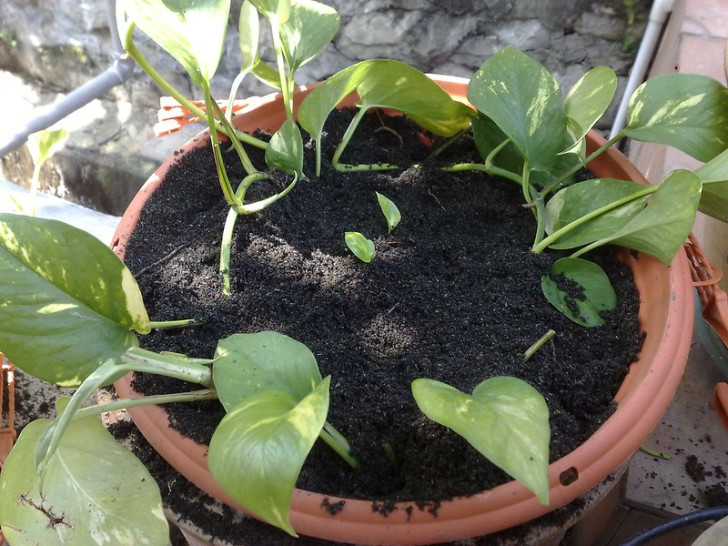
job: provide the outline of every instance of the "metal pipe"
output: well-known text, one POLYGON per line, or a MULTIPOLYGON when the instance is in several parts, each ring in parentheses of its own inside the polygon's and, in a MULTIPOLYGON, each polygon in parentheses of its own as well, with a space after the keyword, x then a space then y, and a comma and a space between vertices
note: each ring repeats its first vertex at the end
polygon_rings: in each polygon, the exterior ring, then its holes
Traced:
POLYGON ((107 5, 111 38, 115 51, 115 59, 112 65, 103 72, 79 87, 70 92, 60 100, 52 104, 36 107, 26 124, 10 135, 0 141, 0 157, 10 152, 24 144, 30 134, 46 129, 75 111, 92 101, 102 96, 110 90, 128 80, 134 72, 135 62, 122 51, 115 16, 116 6, 116 0, 107 0, 107 5))
POLYGON ((626 125, 627 107, 632 94, 643 81, 647 70, 652 59, 665 23, 673 8, 674 0, 654 0, 649 16, 648 23, 636 57, 621 101, 610 134, 610 139, 615 137, 626 125))

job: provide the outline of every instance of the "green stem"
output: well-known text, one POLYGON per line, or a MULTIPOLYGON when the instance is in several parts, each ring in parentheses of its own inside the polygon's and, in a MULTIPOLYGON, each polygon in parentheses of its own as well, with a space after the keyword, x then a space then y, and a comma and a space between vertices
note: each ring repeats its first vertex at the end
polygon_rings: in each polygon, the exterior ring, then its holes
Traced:
POLYGON ((569 169, 560 176, 553 180, 541 190, 541 197, 544 198, 563 181, 577 172, 584 166, 588 166, 589 163, 598 157, 608 149, 625 137, 625 135, 621 132, 609 140, 585 159, 583 163, 578 163, 569 169))
POLYGON ((197 323, 196 319, 182 319, 184 320, 162 321, 150 321, 150 327, 155 330, 158 330, 184 327, 196 325, 197 323))
MULTIPOLYGON (((250 175, 258 172, 253 165, 247 153, 243 147, 241 142, 237 137, 233 136, 234 137, 229 137, 232 144, 237 153, 240 160, 246 172, 250 175)), ((235 134, 235 130, 227 118, 223 113, 216 101, 212 101, 212 105, 226 130, 226 135, 235 134)))
POLYGON ((189 402, 218 399, 218 395, 216 391, 211 389, 203 389, 205 390, 192 391, 185 393, 176 393, 148 396, 131 399, 121 399, 111 402, 84 407, 74 413, 73 420, 108 412, 149 405, 157 405, 180 402, 189 402))
POLYGON ((283 47, 280 36, 280 26, 276 17, 269 19, 271 28, 278 72, 286 114, 288 120, 293 120, 293 106, 290 80, 286 73, 286 67, 283 52, 283 47))
MULTIPOLYGON (((229 179, 222 156, 218 134, 216 130, 210 130, 210 136, 219 182, 226 201, 230 206, 238 206, 242 204, 237 200, 229 179)), ((214 127, 214 117, 215 111, 212 105, 213 101, 209 90, 209 86, 206 82, 204 90, 206 109, 206 116, 210 127, 214 127)))
POLYGON ((468 132, 464 129, 459 131, 454 135, 447 139, 436 148, 432 151, 425 161, 426 162, 431 159, 438 156, 455 142, 461 138, 468 132))
MULTIPOLYGON (((201 119, 206 119, 206 114, 204 110, 199 107, 179 92, 156 71, 141 53, 135 45, 132 38, 132 34, 135 26, 134 23, 130 23, 126 35, 124 45, 125 50, 135 61, 152 79, 162 90, 173 98, 193 114, 201 119)), ((235 135, 242 141, 255 147, 262 149, 267 149, 267 143, 248 134, 243 131, 235 130, 235 135)), ((216 123, 210 127, 214 127, 217 131, 227 134, 221 123, 216 123)))
POLYGON ((232 125, 232 121, 234 105, 236 96, 240 86, 245 77, 248 73, 248 71, 241 71, 235 78, 231 85, 231 89, 228 98, 227 107, 227 111, 225 115, 228 125, 232 125))
POLYGON ((318 436, 330 447, 351 467, 355 469, 359 464, 358 460, 350 454, 348 441, 343 444, 336 437, 331 435, 325 425, 318 436))
MULTIPOLYGON (((536 245, 532 248, 532 252, 537 254, 542 252, 560 238, 577 228, 597 217, 632 201, 654 193, 660 186, 645 186, 645 188, 635 193, 617 200, 609 204, 599 208, 573 221, 559 229, 543 239, 536 245)), ((579 253, 583 254, 587 250, 579 253)), ((604 242, 599 243, 604 245, 604 242)))
POLYGON ((356 129, 366 113, 368 109, 360 108, 355 116, 350 123, 335 152, 332 160, 332 164, 336 170, 343 172, 376 171, 401 169, 400 166, 385 163, 379 164, 356 165, 342 164, 339 161, 344 151, 348 145, 356 129))
POLYGON ((556 332, 552 329, 550 329, 530 347, 525 351, 523 361, 526 362, 534 355, 537 350, 541 348, 544 344, 554 336, 556 332))
POLYGON ((202 385, 208 387, 212 387, 212 373, 209 366, 200 362, 211 364, 213 360, 203 361, 196 359, 189 359, 185 356, 172 353, 157 353, 137 347, 132 347, 122 354, 119 361, 133 371, 160 375, 202 385))
POLYGON ((660 452, 650 449, 643 445, 642 444, 639 448, 639 449, 648 455, 665 460, 670 460, 670 456, 660 452))

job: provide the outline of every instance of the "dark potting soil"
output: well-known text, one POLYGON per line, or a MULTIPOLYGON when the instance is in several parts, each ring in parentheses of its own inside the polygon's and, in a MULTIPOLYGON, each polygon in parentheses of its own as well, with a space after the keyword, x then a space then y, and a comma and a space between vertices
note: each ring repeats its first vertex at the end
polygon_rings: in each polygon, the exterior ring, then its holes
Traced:
MULTIPOLYGON (((428 509, 436 508, 437 500, 478 492, 509 480, 508 476, 488 462, 456 434, 422 416, 409 390, 412 380, 421 376, 443 381, 469 393, 484 378, 510 374, 526 380, 542 393, 550 407, 552 461, 568 453, 594 432, 614 410, 612 400, 640 346, 642 337, 637 320, 638 300, 630 269, 617 260, 612 248, 590 255, 604 267, 617 291, 620 305, 600 328, 587 329, 574 324, 549 305, 541 293, 540 280, 559 253, 531 254, 535 222, 532 212, 524 207, 518 185, 473 172, 444 173, 428 160, 433 144, 402 118, 367 117, 342 161, 364 163, 423 164, 421 168, 382 172, 339 173, 326 164, 352 113, 333 115, 325 130, 322 177, 300 182, 290 194, 266 210, 239 219, 233 240, 233 296, 223 297, 217 258, 226 211, 208 147, 179 159, 159 191, 150 199, 130 240, 125 260, 139 281, 152 320, 196 318, 200 326, 152 333, 141 340, 145 348, 185 353, 197 357, 212 357, 217 340, 234 333, 276 330, 305 343, 316 356, 323 376, 332 375, 329 421, 348 438, 361 465, 352 470, 325 445, 318 441, 304 466, 297 486, 335 496, 376 499, 385 512, 390 500, 429 501, 428 509), (345 231, 359 231, 374 241, 377 256, 367 265, 353 256, 344 243, 345 231), (374 191, 393 199, 402 213, 402 223, 389 234, 374 191), (522 353, 551 328, 557 334, 525 364, 522 353)), ((168 405, 173 425, 200 443, 207 443, 224 412, 219 402, 168 405)), ((134 386, 149 394, 199 388, 173 380, 140 376, 134 386)), ((442 162, 472 160, 472 144, 460 141, 442 162)), ((258 198, 281 190, 289 180, 281 178, 252 187, 258 198)), ((243 174, 229 151, 231 179, 241 181, 243 174)), ((314 173, 312 148, 308 144, 305 173, 314 173)), ((264 165, 263 158, 255 154, 253 164, 264 165)))

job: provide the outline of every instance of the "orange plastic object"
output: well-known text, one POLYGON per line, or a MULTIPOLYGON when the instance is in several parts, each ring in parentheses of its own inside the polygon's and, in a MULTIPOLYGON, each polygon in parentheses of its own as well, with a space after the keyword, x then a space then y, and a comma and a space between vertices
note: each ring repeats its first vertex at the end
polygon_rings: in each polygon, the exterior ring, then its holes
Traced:
POLYGON ((0 406, 1 410, 0 417, 0 467, 1 467, 12 448, 16 435, 16 431, 14 427, 15 410, 14 383, 13 366, 0 352, 0 406))
MULTIPOLYGON (((201 121, 201 118, 182 105, 172 97, 164 96, 160 98, 160 108, 157 115, 158 121, 154 126, 155 136, 159 137, 168 135, 179 130, 184 126, 190 123, 201 121)), ((250 99, 234 101, 233 106, 233 113, 245 108, 250 103, 250 99)), ((199 108, 204 112, 206 108, 204 101, 198 100, 190 102, 199 108)), ((228 105, 227 101, 216 101, 224 113, 227 109, 228 105)))
POLYGON ((728 295, 716 285, 722 278, 722 271, 708 262, 697 240, 691 235, 685 248, 690 264, 693 281, 702 304, 702 316, 716 332, 726 346, 728 347, 728 295))
MULTIPOLYGON (((618 405, 614 414, 581 446, 549 466, 550 504, 544 507, 523 484, 513 481, 469 497, 461 497, 442 502, 435 517, 407 502, 396 503, 395 508, 386 518, 372 510, 371 501, 339 498, 296 489, 292 499, 291 522, 298 533, 329 540, 357 544, 409 545, 439 543, 485 535, 529 521, 567 504, 599 484, 634 453, 659 420, 676 392, 686 364, 693 332, 694 302, 689 263, 681 250, 669 268, 647 255, 634 256, 625 252, 624 257, 632 268, 640 297, 639 323, 646 334, 644 345, 615 398, 618 405), (342 509, 333 516, 325 507, 340 502, 342 509)), ((199 488, 233 506, 239 508, 212 479, 206 461, 207 446, 198 445, 171 428, 165 410, 157 405, 129 408, 132 419, 151 445, 175 468, 199 488)), ((238 129, 275 131, 287 118, 279 95, 268 95, 239 111, 234 120, 238 129)), ((112 247, 123 258, 127 239, 136 225, 145 202, 161 184, 166 172, 175 161, 171 158, 154 173, 133 200, 117 229, 112 247)), ((589 165, 596 177, 628 179, 647 184, 637 169, 617 150, 610 149, 589 165)), ((455 99, 466 103, 467 79, 433 76, 434 80, 455 99)), ((114 384, 121 398, 136 398, 140 396, 131 389, 131 378, 127 376, 114 384)), ((205 144, 210 138, 204 131, 182 147, 181 153, 205 144)), ((588 151, 593 151, 606 141, 593 131, 588 137, 588 151)), ((294 112, 311 87, 298 89, 294 96, 294 112)), ((342 102, 343 107, 355 106, 358 97, 351 95, 342 102)))

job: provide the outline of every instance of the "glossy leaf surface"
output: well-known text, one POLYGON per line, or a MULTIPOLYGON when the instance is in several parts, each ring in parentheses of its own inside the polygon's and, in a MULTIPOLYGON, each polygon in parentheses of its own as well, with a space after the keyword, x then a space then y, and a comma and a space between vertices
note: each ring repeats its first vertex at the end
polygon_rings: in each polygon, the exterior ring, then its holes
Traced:
POLYGON ((702 212, 725 222, 728 222, 728 150, 726 150, 707 163, 695 170, 693 174, 697 175, 703 184, 702 194, 699 209, 702 212))
POLYGON ((322 380, 315 357, 308 347, 299 341, 274 331, 264 331, 250 334, 236 334, 222 340, 218 344, 215 361, 213 365, 213 380, 216 386, 219 398, 225 409, 229 411, 240 402, 258 392, 266 390, 286 391, 296 403, 301 400, 322 380))
POLYGON ((398 225, 401 220, 401 214, 395 203, 379 192, 375 192, 381 209, 386 219, 388 228, 388 233, 391 233, 394 228, 398 225))
POLYGON ((617 297, 609 279, 602 269, 595 263, 578 258, 563 258, 554 262, 549 275, 543 275, 541 283, 542 290, 548 301, 561 312, 576 323, 586 327, 594 327, 605 323, 600 313, 616 308, 617 297))
POLYGON ((373 259, 375 255, 375 247, 374 243, 359 232, 345 232, 345 241, 347 246, 355 256, 365 263, 370 263, 373 259))
POLYGON ((558 153, 568 146, 567 123, 561 91, 553 76, 539 63, 512 47, 507 47, 485 61, 472 79, 468 89, 468 99, 478 110, 494 121, 513 142, 527 160, 533 170, 548 171, 552 166, 558 153))
POLYGON ((231 409, 219 424, 210 443, 208 459, 209 468, 216 480, 231 497, 249 510, 292 535, 297 536, 289 520, 289 515, 292 492, 304 461, 324 425, 329 405, 329 378, 326 378, 308 395, 297 404, 287 392, 269 390, 258 393, 244 400, 231 409))
POLYGON ((61 222, 7 214, 0 214, 0 308, 0 347, 20 368, 41 379, 66 386, 76 386, 105 360, 116 357, 137 342, 130 329, 145 333, 150 330, 149 320, 136 282, 127 268, 111 250, 91 235, 61 222))
POLYGON ((202 88, 211 80, 218 67, 222 54, 230 9, 230 0, 127 0, 124 4, 124 9, 134 23, 162 48, 180 63, 197 87, 202 88))
POLYGON ((615 244, 652 255, 666 265, 670 263, 683 244, 692 229, 701 195, 701 182, 693 173, 683 170, 677 170, 670 174, 660 185, 648 205, 608 239, 615 244))
POLYGON ((95 416, 72 421, 47 468, 42 497, 39 490, 40 478, 35 472, 34 453, 38 439, 51 424, 47 419, 34 421, 23 430, 0 475, 0 519, 6 539, 14 546, 59 545, 89 546, 131 544, 135 545, 166 546, 169 542, 169 532, 158 487, 145 467, 135 456, 116 441, 95 416))
POLYGON ((728 148, 728 89, 713 79, 704 76, 692 74, 666 74, 649 79, 636 90, 629 102, 627 125, 623 132, 629 137, 636 140, 660 143, 674 147, 702 161, 709 161, 728 148))
POLYGON ((570 90, 564 102, 564 106, 568 122, 573 132, 574 140, 581 140, 601 117, 609 106, 616 92, 618 80, 614 70, 606 66, 597 66, 586 73, 570 90))
POLYGON ((322 52, 338 32, 340 21, 340 17, 334 8, 313 0, 292 0, 290 7, 290 18, 281 26, 280 31, 285 55, 292 73, 322 52))
POLYGON ((428 379, 416 379, 412 384, 412 391, 417 404, 426 416, 436 422, 450 428, 464 438, 487 459, 534 492, 543 505, 548 503, 549 491, 548 477, 550 428, 549 423, 549 411, 543 396, 526 382, 512 377, 494 377, 479 383, 470 396, 444 383, 428 379))
POLYGON ((361 62, 341 71, 313 90, 305 99, 298 114, 299 123, 315 140, 319 140, 323 126, 330 112, 347 96, 354 91, 358 92, 362 108, 382 107, 394 109, 405 114, 418 124, 434 133, 445 136, 452 135, 470 125, 469 108, 453 99, 433 81, 422 73, 398 61, 377 59, 361 62))
POLYGON ((303 143, 300 131, 296 123, 291 120, 286 120, 271 139, 265 153, 267 165, 285 172, 296 175, 300 178, 305 178, 303 171, 303 143))
POLYGON ((549 200, 545 209, 545 223, 547 233, 552 233, 578 219, 600 209, 609 208, 612 203, 623 202, 620 206, 602 214, 583 225, 563 235, 549 247, 558 249, 575 248, 609 236, 626 223, 645 207, 650 195, 645 195, 645 186, 634 182, 615 179, 593 179, 571 185, 559 191, 549 200))

